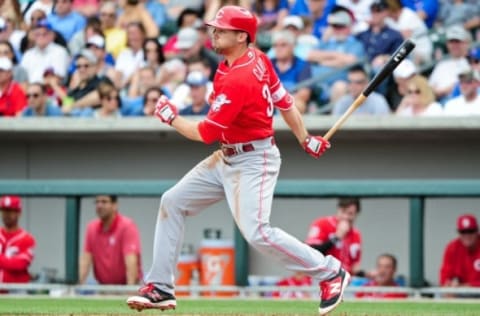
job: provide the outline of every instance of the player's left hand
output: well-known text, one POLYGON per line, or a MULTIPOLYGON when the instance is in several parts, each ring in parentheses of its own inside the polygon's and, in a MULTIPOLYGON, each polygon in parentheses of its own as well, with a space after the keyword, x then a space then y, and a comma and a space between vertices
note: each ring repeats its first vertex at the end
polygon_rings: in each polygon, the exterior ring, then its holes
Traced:
POLYGON ((159 118, 161 121, 170 125, 172 124, 173 120, 177 117, 178 113, 178 110, 175 105, 172 104, 166 96, 161 96, 157 102, 155 106, 155 113, 154 111, 155 116, 159 118))
POLYGON ((302 145, 306 153, 317 159, 328 149, 331 147, 330 143, 322 137, 320 136, 316 136, 308 135, 304 141, 302 145))

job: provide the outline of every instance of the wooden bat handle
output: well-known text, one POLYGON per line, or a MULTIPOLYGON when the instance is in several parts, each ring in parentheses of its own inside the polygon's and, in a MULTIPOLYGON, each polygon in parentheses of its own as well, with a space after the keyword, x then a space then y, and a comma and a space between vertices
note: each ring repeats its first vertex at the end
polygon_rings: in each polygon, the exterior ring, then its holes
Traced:
POLYGON ((367 97, 363 94, 360 94, 354 101, 350 107, 348 109, 336 122, 327 132, 327 133, 322 137, 328 141, 333 135, 343 124, 348 118, 359 106, 363 104, 363 103, 367 97))

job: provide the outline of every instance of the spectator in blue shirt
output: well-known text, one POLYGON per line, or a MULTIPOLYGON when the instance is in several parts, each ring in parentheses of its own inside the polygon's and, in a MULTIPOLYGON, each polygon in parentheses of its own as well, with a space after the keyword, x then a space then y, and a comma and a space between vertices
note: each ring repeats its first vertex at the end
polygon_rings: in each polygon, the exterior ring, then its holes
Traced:
POLYGON ((353 19, 350 13, 345 10, 339 10, 331 13, 328 17, 329 29, 328 31, 329 37, 321 41, 317 48, 308 53, 306 60, 312 63, 313 76, 322 77, 320 85, 322 92, 317 102, 322 104, 336 101, 337 98, 345 93, 347 75, 347 71, 346 67, 362 62, 366 59, 365 51, 362 43, 355 38, 351 33, 351 28, 353 23, 353 19), (338 88, 333 85, 338 82, 338 88))
POLYGON ((258 30, 261 31, 276 29, 282 24, 283 19, 287 16, 289 8, 287 0, 275 0, 271 1, 255 0, 252 5, 252 11, 258 15, 259 19, 258 30))
POLYGON ((415 11, 420 18, 424 21, 428 28, 432 28, 436 20, 439 9, 439 0, 402 0, 402 5, 411 9, 415 11))
POLYGON ((56 0, 55 3, 54 13, 49 14, 47 17, 48 22, 51 24, 53 29, 61 34, 65 40, 65 41, 69 42, 73 35, 79 31, 84 29, 86 25, 86 21, 85 17, 75 11, 72 10, 72 0, 56 0))
MULTIPOLYGON (((348 93, 339 99, 334 105, 332 112, 333 115, 341 115, 345 113, 349 107, 362 92, 366 87, 369 81, 368 75, 364 68, 360 65, 350 68, 348 75, 348 93)), ((385 98, 380 94, 376 92, 372 92, 361 106, 353 112, 353 115, 385 115, 390 114, 390 108, 385 98)))
POLYGON ((165 6, 162 1, 154 0, 142 0, 146 9, 150 14, 156 25, 160 28, 164 25, 168 18, 167 10, 165 6))
POLYGON ((388 8, 388 4, 386 0, 374 0, 370 7, 371 16, 369 28, 365 31, 358 34, 356 38, 361 41, 365 48, 369 60, 373 65, 375 67, 381 67, 404 41, 401 33, 387 26, 385 21, 389 13, 388 8))
POLYGON ((335 0, 296 0, 291 9, 290 10, 290 14, 293 15, 305 16, 311 19, 313 23, 312 30, 312 34, 320 39, 324 30, 328 26, 327 20, 327 16, 331 11, 335 4, 335 0))
POLYGON ((273 33, 272 38, 272 42, 275 58, 272 59, 272 63, 277 74, 284 87, 291 92, 295 99, 295 104, 301 113, 305 113, 307 109, 307 105, 311 95, 311 90, 310 86, 303 87, 295 91, 293 91, 297 84, 303 81, 311 78, 311 68, 309 63, 299 58, 294 55, 295 37, 291 31, 287 30, 283 30, 273 33))
POLYGON ((48 94, 47 96, 46 92, 46 88, 44 84, 38 83, 32 83, 27 86, 26 93, 28 103, 27 107, 23 110, 22 116, 26 117, 47 116, 62 116, 63 114, 59 107, 49 102, 48 94))
MULTIPOLYGON (((368 59, 372 66, 374 74, 378 72, 388 60, 390 57, 403 42, 403 37, 401 33, 387 26, 385 22, 389 14, 388 5, 387 0, 374 0, 370 6, 371 17, 369 22, 370 26, 367 30, 357 35, 357 39, 361 41, 365 48, 368 59)), ((378 86, 376 90, 385 95, 390 85, 393 85, 393 78, 390 76, 378 86)))
POLYGON ((188 74, 185 82, 189 85, 190 89, 191 104, 187 106, 179 112, 181 116, 182 115, 206 115, 209 110, 209 105, 206 101, 207 88, 207 84, 209 80, 202 71, 193 71, 188 74))

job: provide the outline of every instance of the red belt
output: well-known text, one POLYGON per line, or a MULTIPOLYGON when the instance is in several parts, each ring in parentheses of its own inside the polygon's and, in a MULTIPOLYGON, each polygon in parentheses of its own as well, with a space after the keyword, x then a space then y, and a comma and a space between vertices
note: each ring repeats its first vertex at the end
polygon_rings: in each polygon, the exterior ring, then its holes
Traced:
MULTIPOLYGON (((240 146, 241 150, 242 151, 237 151, 237 146, 232 145, 224 144, 221 145, 221 150, 224 156, 228 157, 236 155, 240 153, 240 152, 250 152, 255 150, 254 144, 250 143, 245 143, 240 146)), ((271 145, 275 145, 275 140, 272 136, 271 141, 271 145)))

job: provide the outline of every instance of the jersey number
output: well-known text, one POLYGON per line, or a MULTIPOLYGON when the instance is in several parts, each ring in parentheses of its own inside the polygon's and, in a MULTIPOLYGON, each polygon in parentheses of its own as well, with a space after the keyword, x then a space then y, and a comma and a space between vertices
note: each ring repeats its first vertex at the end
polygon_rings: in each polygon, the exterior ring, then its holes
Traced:
POLYGON ((266 113, 268 117, 272 117, 274 113, 274 106, 272 96, 269 88, 267 84, 264 84, 262 88, 262 96, 266 99, 268 104, 266 113))

